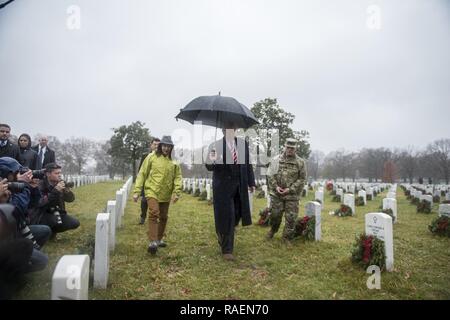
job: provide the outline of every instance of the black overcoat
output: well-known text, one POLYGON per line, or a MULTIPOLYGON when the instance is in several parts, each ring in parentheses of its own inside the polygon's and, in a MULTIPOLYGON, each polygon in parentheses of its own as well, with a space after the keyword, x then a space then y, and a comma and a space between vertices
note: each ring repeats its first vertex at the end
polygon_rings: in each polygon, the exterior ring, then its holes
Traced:
POLYGON ((241 218, 243 227, 252 224, 249 202, 248 187, 255 187, 255 181, 253 167, 250 161, 248 143, 241 139, 235 138, 238 151, 238 165, 233 164, 231 153, 225 141, 224 138, 213 143, 209 146, 206 164, 207 171, 213 171, 213 196, 216 225, 217 230, 222 233, 228 233, 230 215, 235 214, 235 225, 238 225, 241 218), (233 183, 232 178, 233 170, 236 170, 236 166, 240 173, 239 186, 239 192, 238 197, 234 197, 231 193, 233 183), (216 149, 217 160, 214 165, 209 159, 209 153, 212 149, 216 149))

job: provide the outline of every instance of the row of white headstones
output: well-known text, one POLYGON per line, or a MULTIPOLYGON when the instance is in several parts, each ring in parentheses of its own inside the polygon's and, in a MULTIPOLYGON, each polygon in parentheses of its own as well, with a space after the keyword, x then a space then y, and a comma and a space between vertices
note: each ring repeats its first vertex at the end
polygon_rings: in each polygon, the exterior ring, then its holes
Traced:
POLYGON ((73 182, 74 184, 74 188, 86 185, 93 184, 101 182, 109 181, 110 177, 107 175, 98 176, 78 175, 63 175, 63 180, 67 182, 73 182))
POLYGON ((441 197, 441 192, 445 192, 445 200, 450 201, 450 186, 443 186, 437 187, 429 186, 423 187, 425 186, 418 185, 402 184, 403 187, 410 192, 411 196, 416 198, 420 200, 420 201, 424 200, 429 202, 433 205, 433 196, 437 196, 441 197))
MULTIPOLYGON (((121 189, 116 192, 116 198, 107 202, 106 212, 98 214, 96 220, 95 246, 94 261, 94 288, 105 289, 108 283, 109 269, 109 261, 110 253, 114 252, 116 240, 116 230, 122 226, 122 218, 124 214, 128 196, 130 195, 132 184, 131 176, 126 182, 121 189)), ((89 255, 65 255, 59 259, 52 277, 52 283, 51 300, 88 300, 90 265, 90 259, 89 255)))
MULTIPOLYGON (((396 193, 397 185, 383 185, 381 186, 365 186, 366 190, 358 190, 358 197, 363 197, 365 206, 367 203, 367 194, 374 196, 374 190, 380 192, 388 187, 390 188, 386 198, 383 199, 383 209, 391 209, 394 217, 394 222, 390 216, 381 212, 367 213, 365 216, 365 234, 376 237, 384 242, 386 260, 385 262, 387 271, 392 271, 394 265, 393 242, 393 223, 397 222, 397 206, 396 193)), ((341 196, 341 201, 352 209, 352 215, 356 215, 355 204, 355 196, 352 194, 344 194, 344 189, 340 188, 336 185, 336 194, 341 196)), ((316 234, 321 232, 318 228, 320 228, 320 212, 321 206, 319 202, 310 202, 306 204, 306 215, 310 215, 311 207, 314 205, 316 211, 316 234), (317 221, 319 221, 319 226, 317 225, 317 221), (317 210, 319 213, 319 219, 318 216, 317 210)), ((319 186, 317 191, 315 193, 315 199, 319 200, 324 204, 324 191, 322 186, 319 186)), ((346 188, 348 192, 356 192, 354 187, 346 188)))
MULTIPOLYGON (((437 186, 426 186, 418 185, 402 184, 403 187, 410 192, 411 197, 418 199, 420 201, 426 201, 430 203, 430 206, 433 206, 433 196, 438 196, 441 197, 442 190, 445 194, 445 200, 450 201, 450 186, 446 186, 444 185, 436 187, 437 186), (429 194, 434 194, 432 196, 429 194)), ((438 213, 439 216, 445 216, 450 217, 450 204, 439 204, 438 213)))

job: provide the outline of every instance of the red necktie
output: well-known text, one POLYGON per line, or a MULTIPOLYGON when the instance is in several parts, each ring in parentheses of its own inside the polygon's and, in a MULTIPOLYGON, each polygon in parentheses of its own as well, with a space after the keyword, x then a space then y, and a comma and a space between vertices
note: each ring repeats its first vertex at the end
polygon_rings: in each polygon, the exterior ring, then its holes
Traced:
POLYGON ((233 145, 232 149, 232 153, 234 164, 237 164, 238 157, 237 152, 235 145, 233 145))

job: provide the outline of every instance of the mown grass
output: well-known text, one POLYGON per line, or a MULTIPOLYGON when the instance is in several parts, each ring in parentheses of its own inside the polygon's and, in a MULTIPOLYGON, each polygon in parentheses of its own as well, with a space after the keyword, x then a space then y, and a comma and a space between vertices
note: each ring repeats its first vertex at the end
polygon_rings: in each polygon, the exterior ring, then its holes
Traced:
MULTIPOLYGON (((331 216, 327 213, 337 208, 339 204, 331 202, 331 196, 326 193, 324 208, 322 212, 322 242, 310 242, 296 239, 291 247, 281 243, 281 230, 272 241, 265 240, 266 228, 255 225, 237 228, 235 243, 236 262, 226 262, 221 257, 215 234, 212 206, 189 195, 184 195, 177 204, 171 205, 166 239, 169 247, 160 249, 154 258, 147 253, 147 225, 143 226, 137 224, 140 212, 139 203, 128 202, 122 228, 118 231, 116 249, 110 260, 109 286, 106 290, 91 289, 89 299, 450 299, 450 239, 435 236, 429 232, 427 227, 433 218, 437 216, 437 205, 433 206, 433 214, 418 214, 399 189, 397 193, 398 207, 398 223, 394 225, 394 272, 382 272, 381 290, 369 290, 366 285, 368 276, 363 269, 351 263, 350 258, 353 243, 356 235, 364 231, 364 213, 377 212, 385 193, 379 195, 365 207, 356 207, 356 216, 342 218, 331 216)), ((74 232, 61 235, 61 240, 44 247, 51 258, 50 267, 45 271, 30 277, 30 284, 21 292, 20 299, 48 299, 50 295, 50 279, 56 260, 63 254, 76 253, 83 239, 91 239, 95 229, 95 216, 120 185, 111 183, 94 186, 87 186, 76 190, 78 199, 90 199, 78 208, 76 202, 72 209, 80 218, 84 227, 74 232)), ((265 199, 255 199, 253 215, 254 223, 259 219, 258 211, 265 206, 265 199)), ((304 204, 313 198, 314 192, 310 192, 301 202, 300 216, 304 216, 304 204)))

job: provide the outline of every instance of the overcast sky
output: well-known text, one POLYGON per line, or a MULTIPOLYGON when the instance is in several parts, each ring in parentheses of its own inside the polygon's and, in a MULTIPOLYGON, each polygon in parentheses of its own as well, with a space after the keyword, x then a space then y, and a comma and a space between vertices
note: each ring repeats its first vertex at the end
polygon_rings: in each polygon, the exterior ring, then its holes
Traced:
POLYGON ((57 136, 62 140, 72 136, 82 136, 97 140, 108 139, 112 133, 111 128, 139 120, 145 122, 153 135, 171 134, 177 128, 192 129, 191 125, 174 119, 179 110, 197 96, 218 94, 234 97, 247 106, 267 97, 277 98, 282 107, 296 116, 294 129, 310 131, 312 148, 327 152, 340 148, 355 150, 365 147, 404 147, 411 144, 422 146, 438 138, 450 138, 450 0, 349 1, 249 0, 135 0, 131 1, 107 0, 17 0, 0 11, 0 121, 11 124, 13 134, 28 133, 44 133, 57 136), (73 29, 76 13, 68 13, 69 5, 77 5, 81 11, 80 29, 73 29), (376 11, 367 10, 371 4, 380 9, 380 24, 377 30, 376 11))

